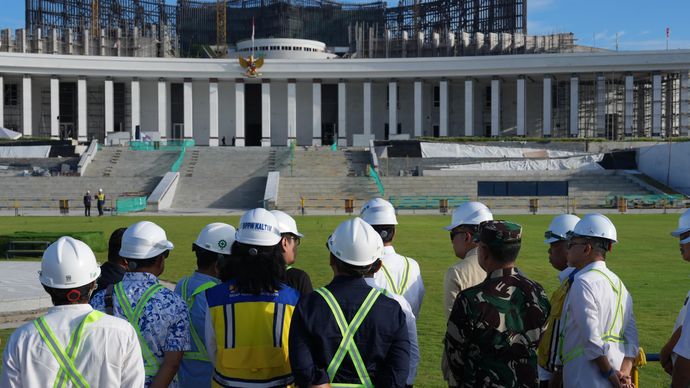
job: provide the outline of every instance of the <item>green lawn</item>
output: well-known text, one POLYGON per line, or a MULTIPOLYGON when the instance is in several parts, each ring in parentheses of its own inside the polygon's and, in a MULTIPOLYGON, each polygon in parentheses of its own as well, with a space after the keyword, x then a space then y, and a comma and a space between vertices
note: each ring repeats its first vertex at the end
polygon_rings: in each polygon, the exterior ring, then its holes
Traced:
MULTIPOLYGON (((610 268, 620 276, 633 296, 641 345, 650 353, 657 353, 670 334, 677 313, 690 286, 690 267, 680 259, 677 242, 668 233, 676 227, 678 215, 612 215, 612 219, 618 228, 619 241, 608 260, 610 268)), ((422 354, 417 385, 427 387, 443 386, 439 370, 442 338, 445 332, 445 323, 442 308, 442 281, 444 272, 455 260, 446 232, 440 228, 449 222, 450 217, 432 216, 401 216, 395 245, 398 252, 416 258, 420 264, 427 292, 418 325, 420 346, 422 354)), ((200 229, 207 223, 219 221, 236 225, 239 217, 146 217, 166 229, 169 238, 177 246, 167 261, 163 280, 175 281, 193 270, 195 261, 191 251, 191 245, 200 229)), ((345 217, 326 216, 297 217, 298 227, 305 235, 300 248, 297 266, 307 270, 316 286, 326 284, 332 276, 324 243, 328 235, 345 217)), ((524 226, 523 248, 518 263, 521 269, 551 292, 557 285, 556 272, 549 266, 542 235, 552 216, 506 216, 524 226)), ((114 228, 128 225, 142 218, 126 217, 79 218, 75 217, 2 217, 0 221, 0 234, 18 231, 104 231, 106 239, 114 228)), ((641 387, 658 387, 668 385, 669 380, 658 365, 651 364, 642 370, 641 387)), ((10 331, 0 331, 3 345, 10 331)), ((98 260, 105 260, 106 252, 97 252, 98 260)))

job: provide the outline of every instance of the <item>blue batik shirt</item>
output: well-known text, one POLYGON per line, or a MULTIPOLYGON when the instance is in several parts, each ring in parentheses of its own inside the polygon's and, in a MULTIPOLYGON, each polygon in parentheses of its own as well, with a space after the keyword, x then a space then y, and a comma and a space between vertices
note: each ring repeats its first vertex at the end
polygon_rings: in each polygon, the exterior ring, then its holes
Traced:
MULTIPOLYGON (((144 308, 142 316, 139 321, 141 334, 160 365, 163 361, 164 352, 191 351, 190 324, 186 304, 179 295, 170 290, 164 288, 154 294, 144 308)), ((122 281, 126 296, 132 304, 132 310, 147 289, 158 282, 157 277, 150 273, 134 272, 127 272, 124 276, 122 281)), ((102 290, 95 295, 90 302, 93 308, 100 311, 105 311, 104 297, 106 290, 102 290)), ((125 315, 113 291, 113 312, 115 316, 126 319, 125 315)), ((153 377, 147 376, 145 386, 149 387, 153 381, 153 377)), ((175 388, 179 386, 175 377, 169 386, 175 388)))
MULTIPOLYGON (((181 387, 210 387, 213 373, 213 364, 210 362, 185 358, 182 362, 178 375, 181 387)), ((195 298, 192 307, 189 311, 191 323, 203 345, 205 342, 205 319, 208 308, 205 292, 200 292, 195 298)), ((197 272, 195 272, 188 278, 187 285, 187 292, 188 298, 200 286, 207 282, 220 283, 219 280, 211 276, 197 272)), ((184 277, 177 284, 175 288, 175 294, 182 296, 182 285, 185 279, 184 277)), ((192 352, 199 352, 196 346, 192 341, 192 352)))

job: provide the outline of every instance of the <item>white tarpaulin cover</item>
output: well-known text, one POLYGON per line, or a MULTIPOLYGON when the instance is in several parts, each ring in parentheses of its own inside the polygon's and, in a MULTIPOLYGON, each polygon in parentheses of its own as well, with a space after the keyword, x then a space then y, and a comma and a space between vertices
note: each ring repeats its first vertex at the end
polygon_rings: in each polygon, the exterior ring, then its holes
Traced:
POLYGON ((638 169, 645 174, 664 184, 668 185, 674 189, 690 196, 690 168, 690 142, 663 144, 647 147, 638 148, 638 169))
POLYGON ((24 146, 4 147, 0 146, 0 158, 46 158, 50 155, 51 146, 47 145, 43 146, 24 146))
POLYGON ((14 140, 18 139, 23 136, 22 135, 21 133, 2 127, 0 127, 0 139, 9 139, 14 140))
POLYGON ((455 165, 443 170, 444 171, 468 170, 499 171, 507 170, 512 171, 545 171, 568 170, 582 170, 586 171, 603 170, 603 168, 597 163, 603 159, 603 154, 591 155, 559 159, 525 160, 498 162, 490 162, 460 165, 455 165))
POLYGON ((581 152, 538 149, 532 148, 504 147, 464 144, 442 143, 436 143, 420 142, 422 157, 427 158, 435 157, 456 158, 554 158, 575 156, 584 154, 581 152))

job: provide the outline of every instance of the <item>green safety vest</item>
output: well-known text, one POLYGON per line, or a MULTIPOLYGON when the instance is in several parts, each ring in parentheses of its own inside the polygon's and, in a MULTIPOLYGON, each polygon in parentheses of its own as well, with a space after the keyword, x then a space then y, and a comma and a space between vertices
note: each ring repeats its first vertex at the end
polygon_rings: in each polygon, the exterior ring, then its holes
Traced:
POLYGON ((349 324, 334 296, 324 287, 314 290, 322 296, 331 310, 334 316, 342 336, 343 337, 336 352, 327 369, 331 387, 358 387, 373 388, 374 386, 366 369, 364 362, 354 341, 354 335, 373 306, 376 300, 382 293, 379 289, 373 288, 369 293, 349 324), (333 383, 334 378, 344 359, 347 354, 349 354, 362 384, 333 383))
POLYGON ((146 377, 151 377, 156 375, 160 366, 158 362, 143 336, 139 325, 139 321, 142 315, 145 306, 154 294, 164 288, 159 284, 154 284, 147 289, 136 304, 133 311, 130 301, 126 295, 121 281, 114 286, 115 294, 119 304, 123 311, 126 318, 136 331, 140 344, 143 357, 146 377))
MULTIPOLYGON (((601 335, 601 339, 605 342, 610 342, 625 343, 626 341, 623 330, 625 329, 621 326, 619 333, 614 333, 613 331, 619 321, 623 319, 624 314, 622 304, 622 283, 619 278, 617 287, 614 283, 604 272, 597 269, 590 269, 588 272, 592 271, 597 272, 603 276, 608 281, 616 295, 616 305, 614 313, 614 317, 609 328, 601 335)), ((567 352, 563 352, 563 348, 561 345, 560 352, 560 356, 563 365, 583 355, 584 353, 584 346, 577 346, 567 352)), ((560 340, 563 345, 566 332, 565 327, 560 336, 560 340)), ((565 311, 563 322, 567 322, 567 311, 565 311)))
POLYGON ((383 272, 389 286, 392 292, 399 295, 403 295, 408 285, 410 268, 409 258, 403 256, 404 260, 404 268, 403 275, 401 279, 399 284, 396 285, 391 274, 384 264, 382 264, 381 269, 383 272))
MULTIPOLYGON (((207 351, 204 344, 194 326, 191 322, 191 315, 190 318, 190 328, 191 336, 198 351, 194 352, 189 351, 184 353, 184 358, 186 359, 210 362, 207 351)), ((183 280, 181 287, 181 291, 182 297, 188 306, 188 310, 190 313, 196 298, 196 296, 204 291, 217 285, 217 283, 210 281, 203 283, 194 290, 191 295, 188 295, 188 283, 189 279, 188 277, 183 280)))
POLYGON ((74 363, 81 339, 84 327, 88 324, 98 321, 105 314, 94 310, 88 314, 80 323, 74 332, 71 333, 69 342, 65 351, 59 342, 43 317, 34 320, 33 323, 45 343, 57 361, 60 367, 53 386, 55 388, 67 387, 67 380, 70 380, 75 387, 86 388, 90 388, 89 384, 83 376, 77 369, 74 363))

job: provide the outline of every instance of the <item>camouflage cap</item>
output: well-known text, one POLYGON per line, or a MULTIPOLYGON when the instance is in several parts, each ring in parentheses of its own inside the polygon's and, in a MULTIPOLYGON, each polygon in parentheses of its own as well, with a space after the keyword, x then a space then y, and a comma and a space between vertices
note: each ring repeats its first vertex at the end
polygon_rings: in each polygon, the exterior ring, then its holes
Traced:
POLYGON ((522 228, 519 224, 503 220, 492 220, 483 222, 479 226, 478 233, 474 235, 477 242, 482 242, 490 246, 500 246, 509 243, 517 243, 521 242, 522 228))

